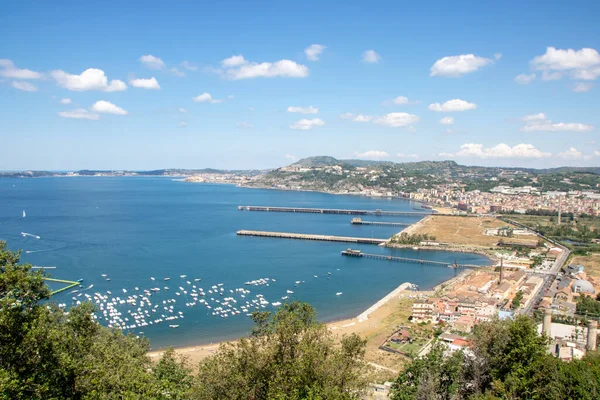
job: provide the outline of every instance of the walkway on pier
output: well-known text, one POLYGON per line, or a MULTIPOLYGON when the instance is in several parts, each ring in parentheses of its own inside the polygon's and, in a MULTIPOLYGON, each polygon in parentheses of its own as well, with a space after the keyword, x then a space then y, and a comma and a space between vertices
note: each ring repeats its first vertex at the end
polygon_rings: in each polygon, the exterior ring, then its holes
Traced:
POLYGON ((74 281, 58 279, 47 277, 42 278, 47 281, 67 284, 67 286, 58 289, 51 292, 50 294, 51 296, 67 290, 72 288, 81 284, 82 283, 78 281, 74 281))
POLYGON ((431 212, 407 212, 397 211, 369 210, 334 209, 308 208, 282 207, 258 206, 239 206, 238 210, 253 211, 278 212, 314 213, 317 214, 334 214, 357 215, 367 215, 390 216, 424 216, 431 215, 431 212))
POLYGON ((237 235, 244 236, 250 236, 265 237, 289 239, 310 240, 321 241, 342 242, 368 244, 378 244, 386 243, 389 239, 368 238, 350 237, 326 235, 306 234, 278 232, 243 230, 237 231, 237 235))
POLYGON ((365 221, 364 221, 359 218, 355 218, 351 220, 351 224, 356 225, 367 225, 386 226, 390 226, 407 227, 413 224, 408 223, 392 222, 365 221))
POLYGON ((425 265, 429 265, 442 266, 456 268, 460 267, 471 268, 479 268, 484 267, 479 265, 463 264, 457 264, 450 262, 444 262, 409 258, 384 255, 376 254, 364 253, 359 250, 348 249, 341 252, 341 254, 345 256, 358 257, 363 257, 389 261, 402 262, 413 263, 425 265))

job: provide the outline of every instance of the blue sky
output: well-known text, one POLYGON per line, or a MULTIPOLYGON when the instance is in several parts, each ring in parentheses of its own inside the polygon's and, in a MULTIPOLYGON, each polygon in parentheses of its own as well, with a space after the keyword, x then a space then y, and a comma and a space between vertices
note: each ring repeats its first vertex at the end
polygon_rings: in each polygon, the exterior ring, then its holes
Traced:
POLYGON ((37 2, 21 1, 3 5, 0 15, 0 139, 3 145, 0 170, 41 169, 267 168, 284 165, 302 157, 314 155, 404 161, 453 159, 464 164, 514 166, 600 165, 600 53, 600 1, 502 2, 461 1, 401 2, 284 2, 280 1, 162 2, 37 2))

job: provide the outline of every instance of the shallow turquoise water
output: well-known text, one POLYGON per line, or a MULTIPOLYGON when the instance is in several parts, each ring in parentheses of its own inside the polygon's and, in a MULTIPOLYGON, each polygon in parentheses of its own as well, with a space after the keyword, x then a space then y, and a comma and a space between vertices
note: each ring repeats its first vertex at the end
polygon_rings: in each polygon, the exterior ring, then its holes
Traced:
MULTIPOLYGON (((193 283, 206 290, 222 282, 227 297, 231 295, 240 304, 261 293, 269 302, 281 301, 283 296, 310 302, 317 310, 322 321, 356 316, 404 281, 410 281, 426 289, 452 277, 456 272, 450 268, 344 257, 339 254, 350 244, 246 237, 237 237, 235 231, 244 229, 386 238, 403 228, 395 227, 353 226, 348 215, 276 213, 237 211, 238 205, 258 205, 410 211, 419 206, 408 201, 310 193, 238 188, 230 185, 191 184, 164 178, 89 178, 0 179, 0 240, 6 240, 12 249, 23 249, 23 261, 38 265, 58 267, 50 273, 56 278, 74 280, 84 278, 84 287, 94 284, 93 288, 82 292, 91 296, 109 291, 123 299, 145 289, 168 286, 170 291, 161 290, 150 297, 153 305, 172 299, 175 313, 182 312, 184 319, 132 329, 136 333, 142 331, 151 339, 154 348, 205 343, 238 337, 248 332, 252 322, 243 313, 225 318, 211 315, 213 310, 199 305, 185 306, 194 299, 189 296, 193 283), (276 279, 267 286, 246 286, 243 282, 266 277, 276 279), (252 290, 244 299, 228 291, 237 288, 252 290), (179 324, 179 329, 170 329, 168 324, 179 324), (294 281, 306 281, 295 288, 294 281), (21 232, 41 237, 22 236, 21 232), (185 296, 179 286, 187 290, 185 296), (23 209, 28 216, 22 218, 23 209)), ((459 263, 482 264, 488 260, 480 255, 383 249, 376 246, 360 245, 363 251, 459 263)), ((52 300, 69 304, 86 297, 62 292, 52 300)), ((416 217, 382 217, 368 216, 368 220, 415 222, 416 217)), ((125 314, 132 306, 120 305, 119 309, 125 314)))

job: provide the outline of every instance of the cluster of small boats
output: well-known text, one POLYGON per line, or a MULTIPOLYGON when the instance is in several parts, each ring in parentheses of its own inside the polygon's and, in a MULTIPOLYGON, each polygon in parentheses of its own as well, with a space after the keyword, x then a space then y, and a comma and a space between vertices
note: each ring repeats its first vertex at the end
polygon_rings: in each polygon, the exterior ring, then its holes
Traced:
MULTIPOLYGON (((179 328, 179 324, 173 322, 185 319, 184 307, 204 307, 210 315, 221 318, 226 318, 242 315, 251 316, 255 311, 259 311, 269 308, 281 306, 283 301, 289 300, 289 295, 295 294, 293 290, 287 289, 286 294, 279 300, 271 302, 266 299, 263 294, 252 294, 250 290, 244 287, 228 289, 221 283, 213 285, 206 290, 196 284, 202 279, 187 280, 187 275, 180 275, 181 283, 175 287, 164 286, 160 287, 155 284, 157 278, 149 277, 153 283, 152 287, 140 289, 140 287, 115 289, 120 292, 113 294, 109 289, 104 292, 85 293, 95 285, 82 289, 76 289, 70 292, 74 304, 80 304, 85 301, 91 302, 98 308, 94 318, 108 327, 126 330, 136 330, 141 334, 140 328, 169 322, 169 328, 179 328), (170 293, 167 297, 164 293, 170 293)), ((245 286, 268 286, 277 280, 270 278, 260 278, 245 282, 245 286)), ((306 282, 298 280, 292 286, 297 287, 306 282)), ((59 303, 59 307, 66 309, 68 303, 59 303)), ((104 280, 109 281, 106 274, 101 274, 104 280)), ((161 279, 166 282, 170 281, 169 276, 161 279)), ((335 296, 340 296, 343 292, 337 292, 335 296)))

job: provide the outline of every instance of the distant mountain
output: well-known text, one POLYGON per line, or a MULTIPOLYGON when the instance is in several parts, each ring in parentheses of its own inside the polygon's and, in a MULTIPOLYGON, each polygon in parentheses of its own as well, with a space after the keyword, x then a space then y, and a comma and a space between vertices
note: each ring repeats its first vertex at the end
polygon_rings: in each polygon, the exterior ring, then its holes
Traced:
POLYGON ((345 163, 333 157, 327 156, 312 156, 314 157, 309 157, 301 159, 298 161, 292 164, 293 165, 301 166, 306 167, 321 167, 326 166, 341 165, 345 163))

